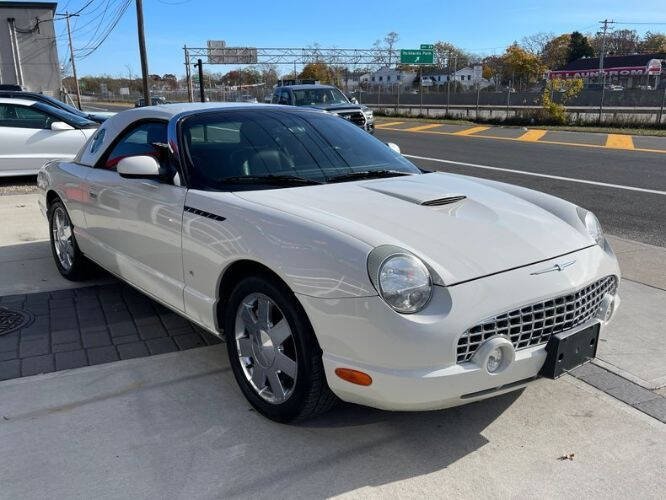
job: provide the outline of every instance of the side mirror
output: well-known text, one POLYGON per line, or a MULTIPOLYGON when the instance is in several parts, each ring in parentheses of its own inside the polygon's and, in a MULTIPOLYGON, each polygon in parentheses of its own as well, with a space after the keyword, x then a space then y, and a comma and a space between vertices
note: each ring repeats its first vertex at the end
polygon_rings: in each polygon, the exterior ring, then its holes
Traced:
POLYGON ((158 162, 154 157, 146 155, 141 155, 139 156, 132 156, 121 159, 117 165, 117 172, 121 177, 136 178, 158 178, 160 175, 160 166, 158 162))
POLYGON ((358 101, 356 97, 352 97, 350 101, 350 102, 354 104, 358 104, 358 101))
POLYGON ((389 142, 390 143, 386 143, 387 146, 394 151, 399 154, 401 154, 401 152, 400 148, 397 144, 389 142))
POLYGON ((59 131, 74 130, 74 127, 64 122, 60 121, 55 121, 57 122, 52 122, 50 128, 53 131, 59 131))

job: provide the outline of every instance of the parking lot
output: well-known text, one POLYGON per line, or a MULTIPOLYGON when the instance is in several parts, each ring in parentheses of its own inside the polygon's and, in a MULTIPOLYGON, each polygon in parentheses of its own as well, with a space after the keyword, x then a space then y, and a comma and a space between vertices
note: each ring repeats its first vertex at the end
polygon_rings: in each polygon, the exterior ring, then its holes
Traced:
POLYGON ((424 168, 493 179, 542 190, 594 210, 607 232, 623 268, 622 307, 599 344, 598 359, 557 380, 539 379, 521 391, 454 409, 416 413, 392 413, 343 404, 321 418, 290 426, 273 423, 251 409, 234 382, 224 347, 217 340, 99 270, 91 281, 76 285, 61 278, 53 264, 45 221, 39 212, 31 178, 3 182, 0 203, 0 303, 30 314, 33 325, 0 338, 0 451, 7 458, 0 469, 1 495, 10 498, 78 497, 192 498, 235 497, 274 498, 424 496, 448 495, 501 497, 568 496, 660 498, 666 483, 666 335, 666 171, 664 167, 666 140, 641 138, 619 141, 601 134, 541 133, 514 128, 491 129, 386 119, 377 128, 379 139, 397 143, 407 157, 424 168))

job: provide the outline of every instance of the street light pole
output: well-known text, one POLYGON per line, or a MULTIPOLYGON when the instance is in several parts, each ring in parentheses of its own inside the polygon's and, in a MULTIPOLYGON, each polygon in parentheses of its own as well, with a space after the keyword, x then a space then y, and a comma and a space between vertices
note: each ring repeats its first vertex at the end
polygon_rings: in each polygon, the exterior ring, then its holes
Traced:
POLYGON ((198 59, 197 61, 199 82, 200 102, 205 102, 205 92, 204 83, 203 66, 202 59, 198 59))
POLYGON ((136 0, 137 20, 138 36, 142 74, 142 78, 144 102, 146 106, 151 105, 149 85, 148 82, 148 66, 145 41, 143 11, 142 0, 136 0))

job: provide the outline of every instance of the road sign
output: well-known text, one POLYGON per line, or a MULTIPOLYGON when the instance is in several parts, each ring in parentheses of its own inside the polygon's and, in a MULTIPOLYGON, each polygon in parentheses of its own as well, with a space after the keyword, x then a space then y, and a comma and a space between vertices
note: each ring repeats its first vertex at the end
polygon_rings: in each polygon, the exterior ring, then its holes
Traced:
POLYGON ((434 50, 434 45, 430 44, 421 44, 420 47, 421 50, 434 50))
POLYGON ((401 64, 434 64, 434 54, 433 50, 411 49, 406 50, 404 49, 400 51, 400 60, 401 64))
POLYGON ((257 49, 253 47, 227 47, 225 41, 221 40, 209 40, 207 44, 208 60, 208 64, 257 64, 257 49))

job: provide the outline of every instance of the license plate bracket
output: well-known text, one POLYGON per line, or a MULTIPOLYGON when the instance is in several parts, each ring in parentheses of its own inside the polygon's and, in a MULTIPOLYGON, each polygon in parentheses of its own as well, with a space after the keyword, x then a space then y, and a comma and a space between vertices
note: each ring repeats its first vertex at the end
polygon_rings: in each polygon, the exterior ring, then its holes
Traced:
POLYGON ((583 329, 565 332, 561 332, 552 336, 546 345, 547 357, 541 370, 540 375, 546 377, 555 379, 572 369, 583 364, 596 356, 599 337, 599 323, 583 329))

